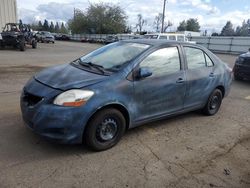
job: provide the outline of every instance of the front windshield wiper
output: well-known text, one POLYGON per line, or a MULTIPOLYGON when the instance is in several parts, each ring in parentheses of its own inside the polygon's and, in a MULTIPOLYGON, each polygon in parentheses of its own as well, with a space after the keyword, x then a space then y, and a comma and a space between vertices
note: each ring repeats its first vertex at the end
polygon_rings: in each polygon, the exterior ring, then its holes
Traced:
POLYGON ((79 61, 77 61, 80 65, 88 67, 88 68, 92 68, 93 67, 94 68, 103 74, 105 74, 105 68, 101 65, 94 64, 91 62, 85 62, 80 59, 77 60, 79 61))

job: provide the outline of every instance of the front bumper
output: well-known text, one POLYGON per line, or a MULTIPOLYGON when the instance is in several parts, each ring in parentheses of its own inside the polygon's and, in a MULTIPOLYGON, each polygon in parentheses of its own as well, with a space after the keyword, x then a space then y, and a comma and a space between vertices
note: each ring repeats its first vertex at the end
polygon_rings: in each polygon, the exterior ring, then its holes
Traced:
POLYGON ((235 65, 234 68, 234 74, 243 78, 250 79, 250 66, 248 65, 235 65))
POLYGON ((82 142, 82 138, 84 127, 87 122, 87 118, 84 117, 84 110, 80 107, 66 107, 54 105, 51 100, 51 96, 54 95, 55 96, 61 92, 57 90, 50 88, 33 80, 30 85, 34 85, 32 86, 25 87, 23 92, 21 96, 20 103, 22 114, 23 119, 29 128, 39 135, 47 139, 55 141, 61 143, 73 144, 82 142), (43 93, 38 94, 39 91, 43 93), (44 94, 47 93, 47 95, 44 94))

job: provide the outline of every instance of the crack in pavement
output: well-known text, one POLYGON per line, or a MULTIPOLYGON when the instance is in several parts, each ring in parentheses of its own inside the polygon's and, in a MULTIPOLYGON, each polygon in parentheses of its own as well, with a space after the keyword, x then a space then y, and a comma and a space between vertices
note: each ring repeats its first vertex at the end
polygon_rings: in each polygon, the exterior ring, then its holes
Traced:
MULTIPOLYGON (((178 163, 172 162, 167 160, 166 162, 170 164, 170 168, 168 168, 158 155, 154 152, 152 148, 143 142, 139 137, 139 135, 137 136, 137 140, 146 148, 147 148, 154 157, 155 158, 163 164, 165 169, 170 172, 173 176, 177 178, 177 180, 173 182, 172 182, 168 185, 178 183, 181 179, 185 179, 189 177, 191 177, 197 181, 199 184, 200 182, 201 181, 197 178, 195 176, 203 173, 211 176, 219 180, 227 185, 232 186, 230 183, 223 179, 214 175, 205 173, 205 170, 210 167, 213 162, 219 158, 223 157, 228 154, 238 145, 250 140, 250 136, 246 135, 248 136, 241 137, 241 132, 240 130, 243 128, 249 129, 244 126, 239 125, 242 127, 239 130, 239 136, 238 140, 230 147, 222 152, 215 155, 211 158, 207 160, 207 164, 200 167, 200 168, 199 172, 193 172, 184 167, 183 165, 178 163), (184 170, 189 174, 189 176, 185 176, 185 175, 178 178, 178 177, 171 169, 171 165, 176 165, 174 166, 180 167, 184 170)), ((144 171, 145 176, 144 176, 147 181, 148 179, 148 174, 146 168, 150 160, 150 158, 144 165, 143 169, 144 171)))

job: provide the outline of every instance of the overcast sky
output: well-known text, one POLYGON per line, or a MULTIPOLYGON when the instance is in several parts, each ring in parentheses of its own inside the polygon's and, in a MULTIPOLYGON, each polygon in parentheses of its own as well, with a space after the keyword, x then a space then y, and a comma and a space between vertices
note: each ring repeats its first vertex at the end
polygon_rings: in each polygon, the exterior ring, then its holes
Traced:
MULTIPOLYGON (((50 21, 62 21, 67 22, 67 20, 73 17, 73 11, 74 7, 79 9, 84 10, 89 6, 89 3, 110 2, 117 4, 123 8, 128 16, 128 24, 134 26, 135 26, 137 18, 137 14, 141 13, 147 21, 147 26, 144 28, 153 31, 153 22, 156 15, 162 12, 163 0, 91 0, 42 0, 38 1, 32 0, 17 0, 18 11, 19 19, 22 19, 26 23, 31 23, 40 20, 48 19, 50 21)), ((250 19, 250 0, 167 0, 166 9, 166 19, 171 21, 174 25, 169 29, 174 31, 179 24, 180 21, 190 18, 197 18, 201 26, 201 30, 218 31, 224 26, 227 20, 231 21, 235 27, 241 24, 243 20, 250 19)))

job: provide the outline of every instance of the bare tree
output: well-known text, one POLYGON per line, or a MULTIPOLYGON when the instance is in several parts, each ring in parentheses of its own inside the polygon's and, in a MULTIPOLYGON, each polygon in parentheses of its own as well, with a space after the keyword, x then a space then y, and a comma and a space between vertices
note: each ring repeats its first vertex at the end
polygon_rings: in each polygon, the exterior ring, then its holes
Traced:
POLYGON ((160 13, 156 16, 155 17, 154 23, 153 23, 156 30, 156 32, 160 32, 161 25, 162 19, 162 14, 160 13))
POLYGON ((139 14, 137 15, 138 23, 136 24, 136 28, 138 28, 140 33, 142 32, 142 29, 145 24, 146 24, 146 20, 144 19, 143 18, 141 14, 139 14))
POLYGON ((173 25, 174 24, 170 21, 169 21, 166 23, 165 21, 164 26, 164 31, 165 33, 167 29, 173 25))
MULTIPOLYGON (((160 13, 155 17, 154 23, 154 27, 155 25, 156 32, 160 32, 161 27, 162 23, 163 15, 164 14, 160 13)), ((173 25, 174 24, 170 21, 166 21, 168 22, 164 22, 163 28, 163 32, 166 32, 167 29, 173 25)))

